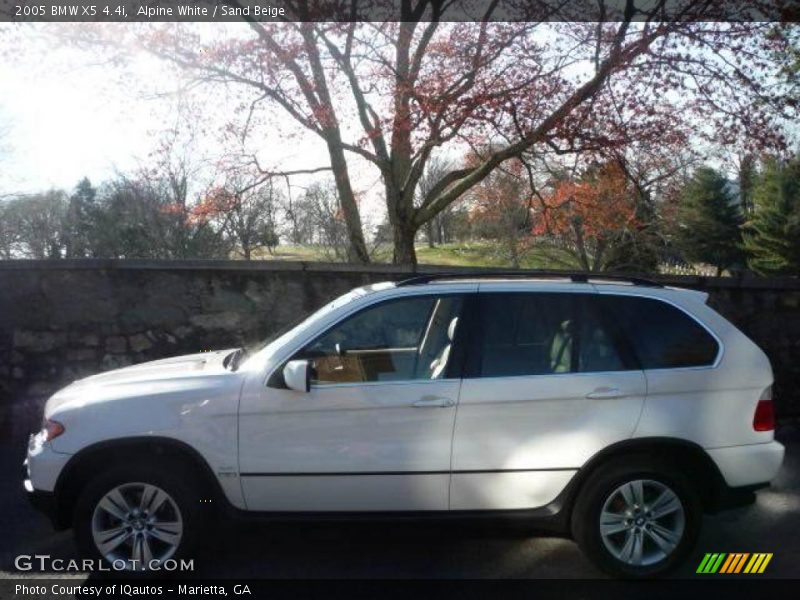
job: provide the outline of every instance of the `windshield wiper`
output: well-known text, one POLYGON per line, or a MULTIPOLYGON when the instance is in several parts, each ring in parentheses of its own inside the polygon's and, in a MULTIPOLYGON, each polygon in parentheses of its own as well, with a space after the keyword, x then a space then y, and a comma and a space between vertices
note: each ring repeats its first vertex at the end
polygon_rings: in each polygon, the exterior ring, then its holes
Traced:
POLYGON ((232 371, 236 371, 244 358, 246 358, 248 354, 245 348, 240 348, 227 355, 223 361, 223 367, 232 371))

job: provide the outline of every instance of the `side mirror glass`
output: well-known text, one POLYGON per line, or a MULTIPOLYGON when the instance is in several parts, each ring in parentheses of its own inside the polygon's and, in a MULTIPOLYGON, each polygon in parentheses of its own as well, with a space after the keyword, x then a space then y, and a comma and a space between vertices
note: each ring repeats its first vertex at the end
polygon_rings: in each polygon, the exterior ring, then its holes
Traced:
POLYGON ((283 370, 284 381, 289 389, 306 393, 310 391, 310 378, 311 372, 309 360, 292 360, 287 363, 283 370))

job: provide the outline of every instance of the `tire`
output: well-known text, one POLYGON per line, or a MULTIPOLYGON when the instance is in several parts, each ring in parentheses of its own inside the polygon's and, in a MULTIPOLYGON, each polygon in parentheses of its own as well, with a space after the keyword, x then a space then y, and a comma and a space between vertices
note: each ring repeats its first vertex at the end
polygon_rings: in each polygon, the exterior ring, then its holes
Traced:
POLYGON ((162 563, 170 559, 190 558, 206 519, 200 504, 195 482, 185 476, 186 470, 180 464, 161 463, 159 467, 141 464, 134 464, 112 468, 99 474, 84 487, 76 502, 73 523, 75 539, 80 553, 85 557, 103 561, 106 566, 117 572, 123 564, 128 572, 148 572, 151 559, 162 563), (101 547, 96 540, 106 543, 101 547))
POLYGON ((701 526, 702 510, 698 495, 689 481, 676 467, 641 457, 608 463, 592 474, 582 487, 572 513, 572 532, 580 548, 597 567, 611 576, 629 578, 644 578, 662 575, 677 567, 687 556, 694 546, 701 526), (601 532, 601 512, 605 515, 601 532))

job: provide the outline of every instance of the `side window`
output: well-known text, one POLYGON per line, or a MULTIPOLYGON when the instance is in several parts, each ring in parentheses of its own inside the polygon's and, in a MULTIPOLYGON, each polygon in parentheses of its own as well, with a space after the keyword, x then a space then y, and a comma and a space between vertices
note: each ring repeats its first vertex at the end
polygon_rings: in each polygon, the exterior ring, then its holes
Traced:
POLYGON ((625 360, 621 351, 619 339, 615 338, 614 331, 610 329, 608 321, 602 318, 603 316, 594 302, 595 298, 591 296, 584 296, 582 300, 582 311, 578 338, 579 342, 578 367, 578 372, 594 372, 617 371, 638 368, 633 360, 625 360))
POLYGON ((445 378, 463 299, 458 296, 423 296, 388 301, 361 311, 338 324, 309 344, 294 358, 306 358, 312 360, 312 383, 323 384, 445 378))
POLYGON ((540 293, 489 293, 481 295, 480 325, 482 333, 479 374, 483 377, 490 377, 566 373, 574 370, 575 330, 575 319, 571 295, 540 293))
POLYGON ((679 309, 660 300, 629 296, 601 295, 599 299, 607 313, 612 314, 623 330, 644 369, 693 367, 713 365, 719 350, 718 343, 700 324, 679 309))
POLYGON ((491 377, 556 374, 583 372, 616 371, 639 368, 622 350, 619 343, 619 334, 612 330, 593 302, 595 295, 568 293, 482 293, 479 321, 482 333, 480 363, 476 370, 481 377, 491 377))

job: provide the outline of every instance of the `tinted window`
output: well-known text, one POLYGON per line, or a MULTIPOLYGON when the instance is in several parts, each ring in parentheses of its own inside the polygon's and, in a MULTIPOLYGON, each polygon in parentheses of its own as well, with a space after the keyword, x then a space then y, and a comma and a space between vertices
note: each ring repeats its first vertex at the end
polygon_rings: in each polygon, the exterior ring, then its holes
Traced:
POLYGON ((480 342, 480 364, 476 370, 480 376, 488 377, 553 374, 576 372, 613 371, 627 368, 611 333, 598 314, 588 303, 586 295, 543 293, 511 293, 507 294, 482 294, 479 320, 480 342))
POLYGON ((456 296, 425 296, 388 301, 366 309, 346 319, 322 335, 300 352, 296 358, 307 358, 312 360, 314 383, 345 383, 442 378, 446 377, 463 298, 456 296))
POLYGON ((581 314, 578 341, 579 347, 577 368, 579 372, 597 372, 625 370, 629 368, 638 368, 634 361, 624 360, 619 343, 619 339, 615 339, 614 332, 610 324, 604 321, 602 313, 596 305, 592 296, 581 296, 581 314))
POLYGON ((659 300, 626 296, 604 295, 597 299, 608 313, 612 314, 630 341, 634 352, 644 369, 704 366, 713 364, 718 353, 718 345, 715 339, 699 324, 680 309, 659 300))

